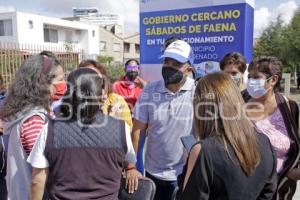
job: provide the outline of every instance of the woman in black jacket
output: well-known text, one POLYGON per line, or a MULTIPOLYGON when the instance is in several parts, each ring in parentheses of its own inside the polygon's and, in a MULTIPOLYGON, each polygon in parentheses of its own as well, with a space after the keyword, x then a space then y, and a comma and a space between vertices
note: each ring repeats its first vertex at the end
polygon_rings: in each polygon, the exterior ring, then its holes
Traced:
POLYGON ((183 200, 241 200, 272 199, 276 189, 277 178, 276 173, 276 160, 269 141, 267 137, 262 134, 258 134, 251 123, 242 111, 244 107, 244 102, 240 93, 236 85, 229 76, 223 73, 214 73, 206 76, 199 81, 195 94, 194 106, 195 116, 195 126, 196 132, 200 139, 200 142, 196 143, 191 150, 187 164, 183 172, 183 181, 179 182, 180 188, 176 199, 183 200))

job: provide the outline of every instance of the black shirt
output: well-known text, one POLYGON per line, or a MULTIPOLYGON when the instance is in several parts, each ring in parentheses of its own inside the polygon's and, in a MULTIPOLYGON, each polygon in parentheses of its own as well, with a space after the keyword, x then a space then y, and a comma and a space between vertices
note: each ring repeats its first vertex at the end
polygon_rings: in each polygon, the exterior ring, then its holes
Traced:
MULTIPOLYGON (((217 136, 213 136, 201 141, 201 150, 199 155, 184 191, 182 193, 182 183, 184 179, 179 183, 180 187, 178 194, 177 199, 184 200, 245 200, 268 199, 272 199, 277 187, 276 158, 269 141, 267 137, 262 134, 258 134, 261 157, 261 161, 251 176, 247 176, 242 169, 232 148, 229 144, 227 145, 230 156, 230 158, 225 150, 220 138, 217 136)), ((186 168, 185 166, 184 173, 185 175, 186 168)))

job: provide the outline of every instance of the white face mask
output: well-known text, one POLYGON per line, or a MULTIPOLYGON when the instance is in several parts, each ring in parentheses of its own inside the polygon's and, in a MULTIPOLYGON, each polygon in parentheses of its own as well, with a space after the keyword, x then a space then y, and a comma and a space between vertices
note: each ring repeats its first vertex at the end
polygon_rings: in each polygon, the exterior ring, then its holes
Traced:
POLYGON ((231 76, 232 80, 239 86, 241 82, 241 74, 237 73, 237 74, 233 76, 232 74, 231 76))
POLYGON ((270 76, 270 78, 266 80, 264 79, 257 79, 249 78, 248 81, 247 86, 247 90, 251 97, 257 99, 265 95, 271 87, 269 89, 265 89, 265 82, 271 78, 270 76))

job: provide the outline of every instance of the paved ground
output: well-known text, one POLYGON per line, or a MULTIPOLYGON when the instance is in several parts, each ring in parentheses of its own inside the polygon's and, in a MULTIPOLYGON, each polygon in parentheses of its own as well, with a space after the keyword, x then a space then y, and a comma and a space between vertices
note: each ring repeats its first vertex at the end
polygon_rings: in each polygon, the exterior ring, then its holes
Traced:
POLYGON ((296 194, 295 194, 293 199, 296 200, 300 200, 300 184, 298 180, 298 185, 297 189, 296 194))
POLYGON ((295 86, 293 84, 291 87, 291 93, 290 97, 299 103, 300 103, 300 90, 297 90, 295 86))

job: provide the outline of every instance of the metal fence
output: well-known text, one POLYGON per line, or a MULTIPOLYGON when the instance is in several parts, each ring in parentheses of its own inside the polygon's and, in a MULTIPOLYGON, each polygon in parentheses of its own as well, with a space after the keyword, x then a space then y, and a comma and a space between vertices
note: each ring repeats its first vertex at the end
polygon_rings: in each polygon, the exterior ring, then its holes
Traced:
POLYGON ((1 42, 0 40, 0 74, 2 75, 5 86, 7 87, 13 79, 17 70, 25 59, 34 54, 37 54, 44 50, 50 51, 54 53, 57 57, 61 64, 67 74, 76 67, 83 58, 83 49, 79 49, 75 46, 69 45, 54 45, 48 44, 50 45, 26 44, 15 43, 1 42))

